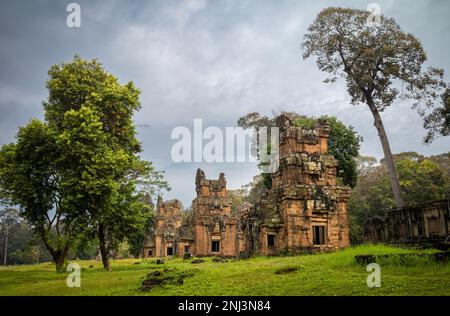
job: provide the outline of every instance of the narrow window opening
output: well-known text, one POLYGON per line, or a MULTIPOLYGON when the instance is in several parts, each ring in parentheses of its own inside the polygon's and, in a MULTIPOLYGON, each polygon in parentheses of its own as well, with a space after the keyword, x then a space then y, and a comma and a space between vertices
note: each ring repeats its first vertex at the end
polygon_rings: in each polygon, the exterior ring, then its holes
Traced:
POLYGON ((220 250, 220 241, 212 241, 211 247, 211 251, 214 252, 219 252, 220 250))
POLYGON ((420 220, 417 225, 418 231, 418 236, 423 236, 424 232, 423 234, 423 222, 420 220))
POLYGON ((314 245, 321 245, 325 244, 325 227, 323 226, 313 226, 313 239, 314 245))
POLYGON ((269 234, 268 236, 267 234, 267 241, 268 247, 275 247, 275 235, 273 235, 269 234))

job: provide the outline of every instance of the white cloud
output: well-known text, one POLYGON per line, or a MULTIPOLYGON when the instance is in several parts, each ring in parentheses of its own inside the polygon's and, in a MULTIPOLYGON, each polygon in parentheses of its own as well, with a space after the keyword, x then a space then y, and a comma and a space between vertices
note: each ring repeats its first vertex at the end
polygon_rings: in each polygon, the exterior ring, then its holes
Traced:
POLYGON ((175 4, 168 4, 163 10, 163 14, 165 14, 169 19, 173 19, 178 28, 182 28, 188 23, 192 16, 192 15, 205 8, 207 4, 207 0, 185 0, 175 4))

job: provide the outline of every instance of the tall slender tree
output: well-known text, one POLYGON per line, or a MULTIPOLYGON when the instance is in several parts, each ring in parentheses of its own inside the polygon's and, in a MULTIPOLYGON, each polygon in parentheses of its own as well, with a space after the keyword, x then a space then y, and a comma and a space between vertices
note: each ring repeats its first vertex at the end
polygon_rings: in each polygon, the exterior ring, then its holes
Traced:
POLYGON ((422 112, 432 107, 437 97, 441 94, 446 85, 443 81, 443 70, 435 68, 422 69, 423 64, 426 60, 426 54, 420 42, 414 35, 403 32, 394 19, 379 15, 379 23, 370 23, 369 12, 363 10, 331 7, 320 12, 314 21, 309 27, 301 45, 304 52, 303 57, 308 58, 312 56, 317 57, 317 65, 320 70, 332 74, 324 82, 333 82, 339 77, 345 78, 352 104, 365 103, 373 115, 374 121, 382 146, 396 206, 401 207, 405 205, 400 193, 400 187, 387 134, 380 113, 393 104, 396 99, 400 97, 414 101, 412 106, 422 112))

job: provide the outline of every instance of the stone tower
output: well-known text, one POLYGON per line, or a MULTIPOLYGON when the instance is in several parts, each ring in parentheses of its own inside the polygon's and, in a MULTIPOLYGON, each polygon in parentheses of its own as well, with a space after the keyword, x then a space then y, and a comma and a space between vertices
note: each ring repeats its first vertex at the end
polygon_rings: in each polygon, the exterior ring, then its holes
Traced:
POLYGON ((155 240, 154 238, 155 256, 159 257, 166 256, 173 256, 178 255, 179 250, 178 243, 178 239, 179 229, 182 225, 182 221, 181 210, 182 206, 180 201, 178 200, 163 201, 161 197, 158 197, 155 230, 155 240))
POLYGON ((280 165, 276 173, 272 174, 272 188, 269 199, 274 207, 273 216, 260 226, 259 253, 264 254, 271 254, 283 251, 312 250, 331 250, 349 246, 349 230, 347 216, 347 202, 350 196, 350 188, 337 184, 336 170, 337 162, 335 158, 328 154, 328 142, 330 127, 323 121, 318 120, 313 128, 305 128, 294 126, 290 118, 286 115, 282 115, 277 118, 277 125, 280 129, 280 143, 279 147, 280 165))
POLYGON ((192 205, 193 209, 193 233, 195 237, 195 256, 202 256, 216 255, 221 256, 236 256, 239 252, 239 247, 237 237, 237 218, 231 214, 231 201, 227 194, 226 181, 223 173, 220 174, 218 180, 206 179, 204 172, 198 168, 196 176, 196 188, 197 196, 193 201, 192 205))

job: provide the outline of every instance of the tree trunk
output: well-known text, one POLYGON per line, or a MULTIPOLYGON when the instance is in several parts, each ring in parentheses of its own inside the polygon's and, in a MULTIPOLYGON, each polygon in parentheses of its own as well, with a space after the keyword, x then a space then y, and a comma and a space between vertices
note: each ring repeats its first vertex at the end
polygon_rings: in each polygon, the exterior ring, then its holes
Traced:
POLYGON ((54 258, 53 258, 56 264, 56 268, 57 272, 64 272, 64 267, 66 258, 68 253, 69 247, 66 245, 63 250, 59 251, 56 251, 55 254, 54 258))
POLYGON ((66 243, 63 249, 53 248, 50 244, 47 235, 46 231, 42 228, 40 230, 39 228, 39 233, 44 244, 46 248, 52 257, 52 258, 56 265, 56 271, 59 272, 64 272, 63 267, 64 269, 64 264, 70 247, 69 246, 69 242, 66 243))
POLYGON ((53 260, 56 262, 56 271, 60 273, 64 272, 64 263, 65 261, 63 257, 61 256, 58 258, 53 260))
POLYGON ((398 177, 392 155, 389 143, 385 129, 382 121, 379 112, 371 99, 368 99, 368 105, 373 115, 374 119, 374 125, 377 129, 378 133, 382 146, 389 176, 396 206, 397 207, 401 207, 406 206, 401 196, 400 191, 401 193, 398 177))
POLYGON ((108 248, 106 244, 105 231, 104 226, 103 224, 99 224, 98 230, 99 242, 99 246, 103 265, 105 270, 107 271, 111 271, 111 268, 109 258, 109 253, 108 248))
POLYGON ((5 267, 7 265, 8 249, 8 233, 9 233, 8 229, 8 225, 6 223, 6 232, 5 236, 4 253, 4 263, 3 263, 5 267))

